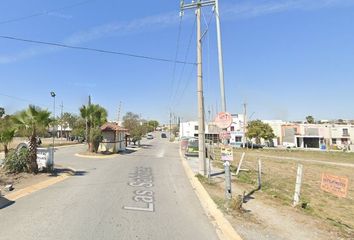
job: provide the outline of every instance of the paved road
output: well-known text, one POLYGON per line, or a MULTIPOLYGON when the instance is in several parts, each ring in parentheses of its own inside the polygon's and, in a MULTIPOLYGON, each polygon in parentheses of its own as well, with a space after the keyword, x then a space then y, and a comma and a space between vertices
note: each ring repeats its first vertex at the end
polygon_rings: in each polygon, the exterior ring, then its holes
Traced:
POLYGON ((118 156, 111 159, 87 159, 75 157, 74 153, 82 151, 85 146, 78 146, 59 149, 56 153, 56 160, 58 164, 71 166, 81 171, 81 175, 74 176, 62 182, 17 200, 14 204, 0 210, 0 239, 62 239, 178 239, 217 239, 215 231, 205 215, 186 177, 179 158, 176 144, 170 143, 165 139, 156 138, 149 141, 145 147, 133 153, 118 156))

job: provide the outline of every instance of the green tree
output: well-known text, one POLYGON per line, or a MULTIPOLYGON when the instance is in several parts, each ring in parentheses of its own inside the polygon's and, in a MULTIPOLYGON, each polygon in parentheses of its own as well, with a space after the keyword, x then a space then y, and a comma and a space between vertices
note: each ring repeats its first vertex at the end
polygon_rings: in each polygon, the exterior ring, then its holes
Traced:
POLYGON ((152 120, 148 121, 148 126, 150 126, 150 132, 156 130, 156 129, 159 125, 159 122, 155 120, 152 120))
POLYGON ((275 136, 273 130, 269 124, 265 123, 264 123, 260 120, 253 120, 255 121, 251 121, 248 123, 246 136, 249 138, 254 138, 256 139, 256 143, 260 144, 260 140, 262 139, 267 140, 271 140, 276 137, 275 136))
POLYGON ((306 119, 307 123, 311 124, 315 123, 315 120, 313 116, 310 115, 306 117, 306 119))
POLYGON ((12 141, 14 137, 15 133, 15 129, 12 122, 10 118, 10 116, 7 116, 2 119, 0 119, 0 143, 3 144, 5 156, 5 159, 8 155, 9 149, 8 151, 8 146, 12 141))
POLYGON ((124 128, 128 129, 129 132, 132 140, 133 141, 135 145, 137 141, 141 140, 142 137, 144 133, 144 129, 145 129, 143 125, 141 125, 141 120, 139 116, 139 115, 136 114, 131 112, 127 112, 125 116, 123 118, 123 124, 124 128))
POLYGON ((75 136, 84 138, 85 136, 86 122, 84 118, 78 117, 76 121, 75 121, 71 127, 72 127, 72 136, 75 136))
POLYGON ((24 110, 20 112, 15 116, 14 116, 13 120, 16 125, 18 129, 23 130, 28 138, 29 142, 28 166, 30 173, 38 173, 37 156, 37 143, 36 138, 38 132, 45 131, 51 121, 50 116, 50 112, 41 109, 33 105, 29 105, 28 109, 24 110))
POLYGON ((91 104, 87 106, 83 105, 80 109, 80 111, 81 117, 87 121, 87 127, 88 131, 87 136, 87 141, 89 146, 89 150, 90 152, 94 152, 94 147, 98 138, 97 136, 97 132, 100 126, 107 122, 107 112, 104 108, 97 104, 91 104), (91 129, 96 129, 95 134, 91 134, 91 129), (95 136, 94 138, 91 136, 95 136))

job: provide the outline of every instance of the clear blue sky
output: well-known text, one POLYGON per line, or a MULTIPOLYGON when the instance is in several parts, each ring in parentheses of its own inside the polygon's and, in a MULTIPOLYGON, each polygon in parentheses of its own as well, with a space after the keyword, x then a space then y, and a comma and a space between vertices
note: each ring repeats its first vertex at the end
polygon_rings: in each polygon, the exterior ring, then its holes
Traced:
MULTIPOLYGON (((244 100, 248 103, 248 113, 254 113, 252 118, 267 119, 300 120, 311 114, 317 119, 354 119, 354 0, 258 0, 220 0, 224 55, 227 107, 231 113, 241 112, 244 100)), ((57 112, 62 101, 65 111, 74 112, 87 100, 88 93, 92 95, 92 101, 108 109, 110 119, 116 119, 120 100, 122 104, 122 115, 127 111, 135 112, 145 118, 168 122, 169 110, 186 120, 197 119, 196 72, 195 66, 153 61, 127 57, 40 45, 0 39, 0 104, 10 113, 23 109, 30 103, 52 110, 52 101, 49 92, 54 90, 57 95, 57 112)), ((0 35, 67 44, 170 59, 175 59, 179 21, 179 1, 119 1, 111 0, 103 1, 93 0, 89 1, 71 0, 54 1, 34 0, 26 1, 6 0, 1 2, 0 35), (37 16, 14 21, 5 21, 46 12, 37 16), (81 3, 73 7, 66 7, 75 3, 81 3), (62 8, 54 11, 48 10, 62 8)), ((217 61, 215 21, 210 8, 204 8, 203 29, 211 17, 209 30, 203 41, 205 106, 207 118, 221 108, 217 61)), ((196 62, 196 44, 193 11, 186 11, 182 20, 178 55, 177 60, 196 62)))

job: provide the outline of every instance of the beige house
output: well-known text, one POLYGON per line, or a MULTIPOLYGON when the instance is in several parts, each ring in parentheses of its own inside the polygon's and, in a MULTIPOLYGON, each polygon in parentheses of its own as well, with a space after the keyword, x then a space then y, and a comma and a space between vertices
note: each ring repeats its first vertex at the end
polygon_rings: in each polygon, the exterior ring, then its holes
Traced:
POLYGON ((126 150, 126 138, 128 130, 121 127, 116 123, 105 123, 101 128, 103 139, 99 146, 98 151, 103 152, 108 152, 115 153, 120 152, 126 150))

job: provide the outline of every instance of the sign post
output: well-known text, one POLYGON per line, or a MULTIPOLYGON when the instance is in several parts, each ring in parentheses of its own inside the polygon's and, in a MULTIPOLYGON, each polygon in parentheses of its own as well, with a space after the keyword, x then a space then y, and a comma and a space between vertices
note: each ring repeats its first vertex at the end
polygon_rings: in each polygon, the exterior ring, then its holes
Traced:
POLYGON ((232 198, 231 181, 230 163, 233 159, 233 154, 232 147, 228 146, 226 146, 228 143, 228 139, 230 139, 231 138, 230 133, 226 131, 228 127, 230 127, 232 123, 232 117, 230 113, 226 112, 220 112, 217 116, 214 121, 217 127, 223 129, 219 136, 222 141, 223 145, 221 147, 221 157, 224 162, 225 178, 225 196, 228 201, 232 198))

